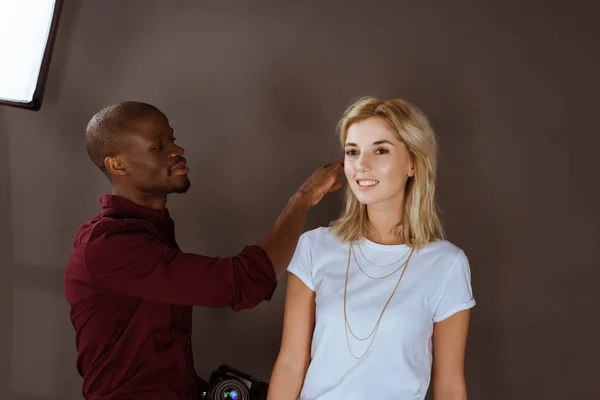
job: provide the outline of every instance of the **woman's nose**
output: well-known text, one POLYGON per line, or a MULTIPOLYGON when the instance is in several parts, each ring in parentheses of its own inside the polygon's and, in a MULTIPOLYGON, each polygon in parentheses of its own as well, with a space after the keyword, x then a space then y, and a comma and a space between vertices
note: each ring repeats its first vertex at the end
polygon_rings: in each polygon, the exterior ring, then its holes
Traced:
POLYGON ((369 159, 368 156, 361 154, 359 157, 357 165, 357 171, 360 172, 367 172, 371 170, 371 164, 369 159))

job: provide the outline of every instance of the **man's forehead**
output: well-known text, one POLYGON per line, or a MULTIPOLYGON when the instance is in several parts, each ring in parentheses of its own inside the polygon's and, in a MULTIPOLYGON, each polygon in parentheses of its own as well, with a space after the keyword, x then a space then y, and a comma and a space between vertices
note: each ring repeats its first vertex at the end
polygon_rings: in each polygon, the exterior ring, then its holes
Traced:
POLYGON ((133 132, 145 137, 149 138, 153 138, 162 135, 166 135, 172 133, 172 129, 169 124, 168 119, 163 114, 154 113, 138 118, 132 122, 133 132))

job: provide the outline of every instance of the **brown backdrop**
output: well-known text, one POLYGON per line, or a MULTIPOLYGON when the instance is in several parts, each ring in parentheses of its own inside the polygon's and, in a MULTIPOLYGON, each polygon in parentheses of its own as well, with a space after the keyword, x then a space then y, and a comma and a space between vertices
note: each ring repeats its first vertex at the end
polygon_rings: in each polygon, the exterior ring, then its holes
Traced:
MULTIPOLYGON (((599 399, 600 327, 599 253, 597 93, 599 89, 598 14, 591 2, 456 1, 408 2, 298 2, 287 6, 277 1, 66 1, 43 108, 40 112, 0 108, 0 290, 0 399, 80 399, 80 380, 75 369, 74 338, 62 289, 62 275, 76 226, 99 210, 98 197, 110 188, 86 156, 83 131, 90 116, 104 105, 128 98, 157 104, 170 118, 179 142, 186 147, 194 188, 185 196, 173 197, 168 204, 177 222, 178 241, 184 250, 213 255, 233 255, 244 245, 258 240, 268 229, 289 196, 313 168, 341 155, 333 129, 343 109, 356 96, 404 97, 421 106, 431 118, 441 140, 439 199, 450 240, 464 248, 471 261, 476 299, 467 357, 467 378, 471 399, 599 399)), ((195 309, 194 347, 198 374, 205 377, 217 366, 225 362, 267 380, 279 347, 285 286, 282 282, 273 300, 249 311, 195 309)), ((327 224, 339 211, 341 197, 334 194, 312 211, 306 229, 327 224)))

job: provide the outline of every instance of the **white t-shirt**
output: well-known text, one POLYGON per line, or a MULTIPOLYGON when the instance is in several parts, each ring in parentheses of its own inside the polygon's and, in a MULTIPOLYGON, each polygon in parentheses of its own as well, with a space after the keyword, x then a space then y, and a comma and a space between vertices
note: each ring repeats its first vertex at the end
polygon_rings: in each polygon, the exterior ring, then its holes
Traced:
MULTIPOLYGON (((471 288, 469 263, 463 251, 448 241, 438 241, 414 251, 403 277, 382 318, 370 350, 362 359, 356 360, 349 351, 345 330, 343 297, 348 261, 349 242, 343 243, 326 228, 319 228, 302 234, 288 270, 304 282, 316 295, 316 320, 311 349, 311 360, 299 400, 377 399, 382 400, 423 400, 428 389, 432 364, 432 336, 434 323, 475 305, 471 288)), ((365 337, 372 331, 385 304, 395 287, 402 269, 385 279, 373 280, 366 277, 358 268, 355 259, 351 257, 347 293, 347 316, 350 327, 356 336, 365 337)), ((405 245, 382 245, 363 239, 353 247, 359 265, 368 275, 381 277, 395 271, 406 259, 411 248, 405 245), (406 255, 403 260, 387 267, 406 255)), ((358 357, 365 353, 371 338, 360 342, 348 332, 348 340, 354 354, 358 357)))

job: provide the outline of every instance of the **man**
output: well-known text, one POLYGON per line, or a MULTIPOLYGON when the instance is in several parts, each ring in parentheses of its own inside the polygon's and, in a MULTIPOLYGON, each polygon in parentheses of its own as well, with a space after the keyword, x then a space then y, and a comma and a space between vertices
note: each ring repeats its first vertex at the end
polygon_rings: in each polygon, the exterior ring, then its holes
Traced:
POLYGON ((190 186, 183 148, 177 145, 167 117, 154 106, 136 102, 122 102, 103 109, 91 119, 86 132, 86 145, 91 159, 110 180, 114 194, 101 196, 102 212, 79 227, 74 239, 72 252, 65 271, 65 295, 71 307, 70 317, 76 332, 77 368, 83 379, 83 394, 86 399, 102 400, 133 399, 153 400, 198 399, 198 390, 191 346, 192 306, 221 307, 228 306, 236 310, 251 308, 270 297, 291 259, 309 209, 320 201, 325 194, 344 186, 337 179, 343 168, 340 162, 318 168, 289 200, 272 229, 257 245, 246 246, 238 256, 224 258, 185 253, 178 248, 174 235, 174 224, 166 208, 168 193, 185 193, 190 186))

